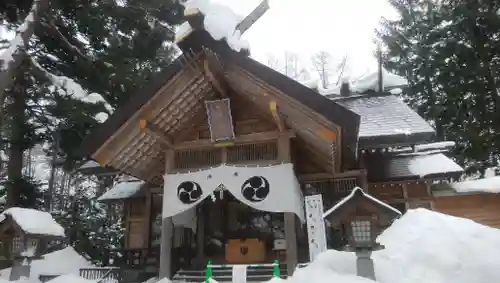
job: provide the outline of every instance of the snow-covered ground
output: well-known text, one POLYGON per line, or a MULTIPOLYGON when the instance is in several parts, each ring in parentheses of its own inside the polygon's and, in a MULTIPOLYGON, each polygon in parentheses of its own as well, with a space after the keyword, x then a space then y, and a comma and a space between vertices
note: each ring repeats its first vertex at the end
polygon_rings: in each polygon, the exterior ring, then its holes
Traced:
MULTIPOLYGON (((378 238, 387 249, 373 253, 377 282, 386 283, 494 283, 500 282, 500 263, 497 258, 500 253, 500 230, 481 225, 468 219, 458 218, 420 208, 414 210, 410 210, 399 219, 378 238)), ((330 250, 320 255, 318 259, 305 268, 298 269, 294 275, 286 280, 276 279, 270 281, 274 283, 285 281, 289 283, 329 283, 333 282, 346 283, 363 283, 374 282, 367 279, 356 276, 355 257, 353 253, 330 250)), ((80 268, 91 267, 91 264, 78 254, 71 247, 46 255, 44 260, 33 261, 30 283, 39 283, 38 278, 39 274, 70 274, 77 275, 80 268)), ((65 276, 52 283, 66 282, 71 283, 88 283, 93 282, 74 276, 65 276)), ((0 270, 0 283, 5 283, 10 273, 10 269, 0 270)))
MULTIPOLYGON (((386 246, 387 249, 373 253, 377 282, 388 283, 488 283, 500 282, 500 263, 498 259, 500 252, 500 230, 481 225, 468 219, 454 217, 424 209, 410 210, 379 237, 379 241, 386 246)), ((356 268, 355 257, 353 253, 330 250, 320 255, 318 259, 307 267, 298 270, 295 275, 287 280, 292 283, 307 282, 321 283, 334 282, 352 283, 371 282, 352 276, 356 275, 356 268)))
MULTIPOLYGON (((43 259, 32 261, 29 283, 40 283, 39 278, 40 275, 60 275, 69 274, 78 275, 81 268, 90 268, 94 266, 83 257, 76 252, 73 248, 68 247, 61 250, 45 255, 43 259)), ((11 268, 0 270, 0 283, 5 283, 1 281, 9 279, 11 268)), ((78 282, 66 282, 69 283, 81 283, 77 281, 78 282)))

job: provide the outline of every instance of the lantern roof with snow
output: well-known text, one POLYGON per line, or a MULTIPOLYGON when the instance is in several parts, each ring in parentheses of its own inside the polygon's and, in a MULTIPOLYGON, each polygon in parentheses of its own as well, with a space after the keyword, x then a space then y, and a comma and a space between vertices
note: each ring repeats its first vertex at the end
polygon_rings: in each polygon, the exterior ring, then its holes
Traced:
POLYGON ((348 196, 347 196, 323 214, 323 218, 329 220, 333 225, 349 221, 360 216, 366 216, 373 217, 383 223, 390 223, 392 220, 401 216, 401 212, 395 208, 385 203, 366 193, 360 187, 355 187, 348 196))

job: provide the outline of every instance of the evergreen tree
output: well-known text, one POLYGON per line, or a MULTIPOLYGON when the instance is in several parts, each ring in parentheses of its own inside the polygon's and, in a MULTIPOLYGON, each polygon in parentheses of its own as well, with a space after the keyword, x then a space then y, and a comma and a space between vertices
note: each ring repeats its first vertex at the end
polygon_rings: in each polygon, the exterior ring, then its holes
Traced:
POLYGON ((483 171, 486 167, 498 165, 499 151, 498 122, 500 117, 496 109, 499 105, 498 95, 499 87, 498 81, 499 37, 500 17, 495 13, 499 4, 495 2, 463 1, 452 1, 438 2, 427 0, 391 0, 392 6, 399 12, 400 18, 396 20, 383 20, 382 25, 377 34, 386 47, 384 66, 397 74, 407 77, 409 81, 409 87, 404 96, 408 103, 413 107, 435 127, 438 140, 446 139, 456 141, 455 157, 463 164, 468 165, 468 172, 483 171))

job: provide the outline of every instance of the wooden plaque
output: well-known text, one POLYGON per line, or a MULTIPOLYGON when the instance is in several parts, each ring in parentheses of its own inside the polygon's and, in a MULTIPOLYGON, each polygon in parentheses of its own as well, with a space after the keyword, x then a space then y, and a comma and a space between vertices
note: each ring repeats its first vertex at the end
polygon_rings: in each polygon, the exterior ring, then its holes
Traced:
POLYGON ((224 99, 211 101, 205 101, 206 108, 211 138, 213 142, 226 141, 233 140, 235 137, 229 98, 224 99))

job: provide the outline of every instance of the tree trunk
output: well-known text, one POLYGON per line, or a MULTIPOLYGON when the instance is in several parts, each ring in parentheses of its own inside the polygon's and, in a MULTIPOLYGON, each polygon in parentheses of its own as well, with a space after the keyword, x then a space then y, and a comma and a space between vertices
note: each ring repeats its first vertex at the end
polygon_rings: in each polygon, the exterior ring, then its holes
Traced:
POLYGON ((11 102, 8 106, 7 109, 10 119, 9 159, 7 171, 9 183, 7 194, 7 198, 6 207, 19 206, 21 201, 21 190, 20 186, 22 186, 23 172, 24 134, 24 130, 26 121, 25 108, 26 104, 25 89, 27 83, 25 81, 25 74, 21 72, 10 92, 11 96, 11 102))
MULTIPOLYGON (((15 38, 10 43, 10 47, 1 54, 0 59, 4 58, 8 62, 0 62, 0 106, 4 105, 6 96, 6 92, 12 85, 17 72, 23 61, 26 56, 26 51, 29 41, 33 34, 36 26, 39 23, 40 17, 49 8, 49 0, 34 0, 30 13, 26 18, 23 24, 17 29, 15 38), (12 57, 12 61, 8 59, 12 57)), ((0 107, 0 128, 3 124, 3 107, 0 107)))

